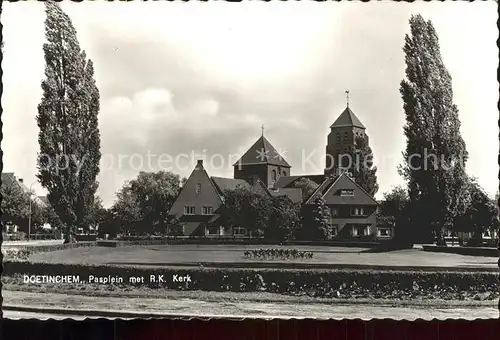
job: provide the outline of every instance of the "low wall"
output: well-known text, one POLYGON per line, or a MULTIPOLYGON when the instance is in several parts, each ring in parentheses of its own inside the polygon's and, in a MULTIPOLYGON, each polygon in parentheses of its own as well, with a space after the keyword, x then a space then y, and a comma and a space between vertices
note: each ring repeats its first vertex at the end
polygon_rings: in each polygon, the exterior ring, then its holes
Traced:
POLYGON ((493 257, 499 257, 499 252, 496 248, 484 247, 459 247, 461 246, 453 247, 448 247, 429 245, 422 246, 424 251, 446 253, 474 256, 493 257))

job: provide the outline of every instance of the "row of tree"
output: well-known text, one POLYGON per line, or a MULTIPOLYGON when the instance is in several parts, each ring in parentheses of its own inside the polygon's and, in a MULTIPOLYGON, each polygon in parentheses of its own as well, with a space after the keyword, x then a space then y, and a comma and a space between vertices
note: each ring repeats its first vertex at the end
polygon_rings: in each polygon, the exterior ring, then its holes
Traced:
MULTIPOLYGON (((100 133, 98 128, 99 92, 95 82, 93 65, 80 48, 75 30, 69 18, 55 2, 46 2, 45 34, 48 42, 43 46, 46 68, 42 84, 43 96, 38 108, 37 122, 39 127, 40 156, 38 160, 38 179, 48 192, 48 199, 58 222, 65 228, 66 242, 71 242, 77 228, 85 228, 95 219, 108 221, 106 225, 116 225, 140 232, 164 230, 166 215, 182 184, 182 180, 173 173, 141 174, 137 179, 126 184, 118 194, 117 202, 107 211, 102 210, 97 195, 100 154, 100 133)), ((406 35, 404 48, 406 65, 406 79, 400 83, 406 121, 404 131, 407 141, 405 161, 400 167, 400 174, 406 179, 407 187, 387 194, 380 213, 397 225, 397 234, 408 243, 417 242, 442 241, 444 229, 451 227, 473 227, 478 231, 487 226, 496 225, 497 221, 492 215, 494 209, 483 190, 466 174, 467 150, 461 134, 457 107, 453 102, 452 80, 441 58, 437 34, 431 22, 417 15, 410 18, 410 33, 406 35), (424 157, 429 154, 437 156, 435 160, 424 157)), ((275 198, 250 204, 241 202, 256 199, 237 191, 228 194, 228 202, 246 207, 242 210, 227 210, 227 219, 242 225, 253 222, 255 231, 278 235, 294 234, 289 229, 307 214, 301 211, 297 218, 296 209, 284 198, 275 198), (278 227, 264 228, 265 223, 270 226, 284 224, 288 226, 287 232, 278 227)), ((373 196, 378 190, 376 168, 371 166, 351 169, 356 182, 373 196)), ((350 152, 364 159, 372 153, 368 146, 361 138, 350 152)), ((318 225, 324 226, 326 211, 320 201, 311 219, 318 225)), ((19 218, 21 224, 26 215, 24 211, 11 212, 12 219, 19 218)), ((24 201, 19 203, 19 207, 26 206, 24 201)))
MULTIPOLYGON (((219 222, 223 225, 231 226, 236 225, 243 227, 253 236, 277 240, 287 240, 296 238, 307 239, 328 239, 328 228, 329 210, 322 199, 318 199, 313 206, 307 209, 299 202, 294 202, 286 196, 280 196, 272 197, 244 187, 238 187, 233 190, 225 190, 223 204, 217 212, 220 216, 219 222), (304 227, 307 224, 307 233, 304 227)), ((182 224, 168 213, 186 180, 178 175, 167 171, 154 172, 140 172, 137 178, 126 183, 118 193, 117 199, 112 206, 102 217, 100 232, 115 236, 119 234, 149 235, 154 234, 165 234, 168 227, 178 226, 182 224)), ((296 186, 302 189, 304 197, 308 197, 316 189, 317 184, 307 179, 303 179, 296 186)))

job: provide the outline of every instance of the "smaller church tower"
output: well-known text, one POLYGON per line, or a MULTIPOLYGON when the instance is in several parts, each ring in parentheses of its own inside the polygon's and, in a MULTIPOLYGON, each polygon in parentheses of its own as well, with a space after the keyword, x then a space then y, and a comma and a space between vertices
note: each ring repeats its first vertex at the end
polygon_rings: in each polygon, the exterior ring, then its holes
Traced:
POLYGON ((268 187, 273 187, 280 177, 285 176, 290 176, 290 171, 291 167, 274 147, 264 136, 264 130, 262 126, 262 135, 246 152, 233 166, 234 168, 234 179, 242 179, 251 182, 255 178, 259 179, 268 187))
POLYGON ((338 173, 339 165, 345 168, 349 164, 340 164, 341 161, 348 161, 340 156, 355 147, 356 138, 361 137, 365 139, 367 144, 369 144, 368 137, 365 132, 366 128, 365 127, 349 107, 349 91, 346 91, 347 97, 347 105, 345 109, 330 127, 330 132, 328 136, 326 148, 326 164, 324 173, 327 175, 334 173, 338 173))

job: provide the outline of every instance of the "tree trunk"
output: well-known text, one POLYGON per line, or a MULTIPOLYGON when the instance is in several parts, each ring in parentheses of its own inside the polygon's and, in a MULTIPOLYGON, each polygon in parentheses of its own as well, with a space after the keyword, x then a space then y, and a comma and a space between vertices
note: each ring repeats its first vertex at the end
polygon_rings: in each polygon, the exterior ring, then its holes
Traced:
POLYGON ((66 229, 66 233, 64 235, 64 244, 71 243, 75 243, 76 241, 75 232, 74 227, 70 226, 69 225, 66 229))

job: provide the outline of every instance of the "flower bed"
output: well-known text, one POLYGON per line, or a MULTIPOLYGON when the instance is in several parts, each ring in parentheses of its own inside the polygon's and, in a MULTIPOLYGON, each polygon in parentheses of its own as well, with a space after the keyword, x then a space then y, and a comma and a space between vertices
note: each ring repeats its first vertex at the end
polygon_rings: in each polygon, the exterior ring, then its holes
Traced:
POLYGON ((497 274, 485 272, 444 272, 364 270, 360 269, 354 270, 306 270, 286 269, 206 268, 200 267, 188 269, 182 268, 138 268, 122 266, 111 266, 73 265, 23 262, 4 262, 4 277, 12 277, 23 275, 79 275, 80 280, 88 280, 89 274, 98 277, 123 277, 123 285, 132 285, 129 281, 131 277, 144 277, 144 283, 139 284, 154 288, 189 290, 251 292, 258 291, 291 295, 306 295, 315 297, 354 298, 370 297, 389 298, 436 297, 461 300, 476 295, 486 300, 494 292, 498 292, 497 274), (164 283, 148 281, 152 274, 156 278, 163 274, 164 283), (179 281, 176 278, 188 275, 191 280, 179 281))
POLYGON ((311 252, 299 251, 295 249, 260 249, 256 250, 244 251, 244 257, 247 258, 270 259, 287 259, 291 260, 300 259, 312 259, 313 253, 311 252))

